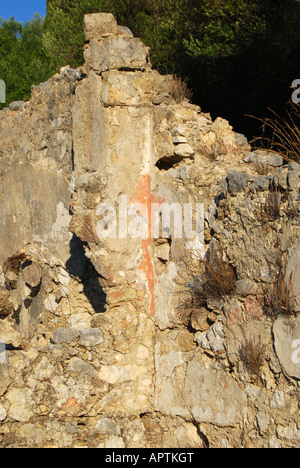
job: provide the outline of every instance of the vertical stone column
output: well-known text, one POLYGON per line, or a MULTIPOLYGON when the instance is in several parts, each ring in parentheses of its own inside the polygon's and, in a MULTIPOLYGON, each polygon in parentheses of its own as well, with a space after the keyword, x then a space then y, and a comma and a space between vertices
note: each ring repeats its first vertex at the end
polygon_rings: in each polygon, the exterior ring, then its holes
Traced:
POLYGON ((115 356, 112 352, 106 365, 101 366, 100 379, 114 386, 114 392, 120 392, 121 398, 117 405, 117 411, 131 414, 149 411, 155 395, 153 378, 154 372, 154 304, 154 270, 151 249, 151 194, 155 185, 155 163, 153 141, 153 110, 152 97, 154 93, 166 92, 165 78, 150 69, 148 55, 148 49, 126 29, 119 29, 111 14, 85 15, 85 78, 77 86, 73 114, 74 164, 75 189, 73 197, 71 230, 84 242, 86 252, 100 276, 101 285, 106 294, 107 310, 102 319, 109 323, 115 356))
POLYGON ((102 286, 106 290, 108 306, 113 306, 122 297, 135 298, 137 293, 141 299, 139 305, 145 307, 150 315, 154 317, 154 272, 151 255, 151 211, 152 191, 155 185, 155 165, 153 129, 153 95, 166 92, 168 79, 151 70, 148 55, 148 50, 139 39, 132 37, 130 30, 118 27, 112 15, 108 14, 85 15, 85 69, 87 77, 77 86, 73 117, 74 152, 76 187, 73 206, 74 214, 72 225, 74 233, 89 245, 87 252, 96 268, 103 278, 102 286), (104 223, 110 219, 109 226, 104 223))

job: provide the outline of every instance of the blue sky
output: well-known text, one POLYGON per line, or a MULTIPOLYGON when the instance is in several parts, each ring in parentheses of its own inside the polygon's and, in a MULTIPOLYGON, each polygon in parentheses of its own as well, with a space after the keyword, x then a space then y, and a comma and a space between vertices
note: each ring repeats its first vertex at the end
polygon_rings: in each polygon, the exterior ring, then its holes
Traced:
POLYGON ((46 16, 46 0, 0 0, 0 18, 4 19, 8 19, 12 16, 18 21, 22 21, 27 22, 34 17, 34 13, 38 13, 42 16, 46 16))

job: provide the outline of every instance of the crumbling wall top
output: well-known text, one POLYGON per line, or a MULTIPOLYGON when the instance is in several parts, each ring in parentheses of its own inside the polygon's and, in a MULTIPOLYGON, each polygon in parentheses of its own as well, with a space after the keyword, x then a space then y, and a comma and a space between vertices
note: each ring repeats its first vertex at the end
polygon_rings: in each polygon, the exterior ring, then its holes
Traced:
POLYGON ((87 74, 92 73, 100 74, 105 71, 114 69, 121 70, 139 70, 143 71, 151 69, 149 58, 149 48, 144 45, 140 39, 133 37, 132 33, 128 28, 118 25, 113 15, 105 13, 95 13, 84 15, 84 32, 86 44, 84 50, 84 55, 87 74))
POLYGON ((84 31, 85 41, 89 41, 94 38, 98 38, 104 35, 111 34, 118 34, 118 27, 117 22, 113 15, 109 13, 95 13, 93 14, 88 14, 84 15, 84 31))

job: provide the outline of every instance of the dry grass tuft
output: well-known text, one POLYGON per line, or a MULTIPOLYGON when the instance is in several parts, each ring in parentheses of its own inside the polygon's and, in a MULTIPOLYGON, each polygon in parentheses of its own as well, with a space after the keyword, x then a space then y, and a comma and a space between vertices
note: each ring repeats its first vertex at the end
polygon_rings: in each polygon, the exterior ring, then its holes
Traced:
POLYGON ((280 315, 291 316, 295 315, 294 306, 293 278, 292 274, 287 280, 286 273, 286 267, 281 267, 278 276, 271 286, 265 297, 266 312, 269 317, 276 319, 280 315))
POLYGON ((264 148, 275 153, 280 153, 287 162, 297 161, 296 162, 300 163, 300 105, 296 104, 291 104, 291 111, 287 111, 287 118, 282 118, 275 112, 270 109, 275 118, 266 118, 264 119, 253 117, 262 123, 262 128, 263 134, 269 133, 271 136, 263 136, 255 138, 251 143, 253 144, 259 143, 258 148, 264 148))
POLYGON ((271 187, 270 191, 267 192, 265 199, 258 204, 258 208, 256 213, 257 219, 266 230, 268 232, 274 228, 273 223, 278 220, 281 214, 281 210, 285 201, 285 194, 282 194, 278 187, 271 187))
POLYGON ((259 380, 261 374, 261 370, 263 366, 265 358, 266 346, 261 343, 261 337, 258 338, 253 336, 247 337, 244 330, 243 331, 244 338, 240 345, 239 351, 239 355, 246 368, 250 374, 252 379, 259 380))
POLYGON ((204 291, 206 296, 210 298, 215 297, 221 298, 231 294, 235 290, 236 280, 236 275, 233 266, 227 261, 223 247, 219 244, 217 247, 210 250, 208 258, 206 258, 204 263, 205 265, 204 291))
POLYGON ((179 77, 173 74, 173 78, 171 84, 171 94, 172 98, 177 102, 175 103, 183 103, 181 102, 186 101, 190 102, 192 98, 193 94, 192 90, 189 89, 187 85, 186 81, 184 81, 179 77))
POLYGON ((277 186, 276 188, 271 191, 268 192, 266 199, 265 210, 265 214, 269 221, 275 220, 280 216, 280 212, 282 203, 282 195, 277 186))
POLYGON ((228 153, 226 146, 222 140, 218 138, 216 141, 209 145, 206 145, 201 148, 201 152, 205 157, 211 161, 217 161, 221 155, 224 155, 228 153))
POLYGON ((179 308, 184 316, 189 318, 192 311, 196 309, 201 309, 208 299, 221 299, 231 294, 235 291, 236 283, 236 275, 233 267, 228 261, 222 246, 218 244, 211 248, 207 257, 203 260, 197 260, 196 264, 186 264, 186 275, 188 279, 184 284, 184 291, 181 292, 181 299, 179 308))

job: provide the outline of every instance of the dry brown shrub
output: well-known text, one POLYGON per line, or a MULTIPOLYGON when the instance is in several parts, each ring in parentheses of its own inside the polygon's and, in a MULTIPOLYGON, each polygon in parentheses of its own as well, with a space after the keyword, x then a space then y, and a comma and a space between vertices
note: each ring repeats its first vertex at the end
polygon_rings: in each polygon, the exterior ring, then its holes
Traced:
POLYGON ((201 309, 208 299, 221 299, 231 294, 235 291, 236 283, 236 275, 233 266, 228 262, 222 245, 219 243, 210 249, 204 260, 198 259, 196 263, 185 263, 186 271, 184 276, 188 278, 184 283, 184 288, 181 292, 181 298, 179 302, 179 307, 181 318, 185 317, 185 321, 187 321, 192 311, 196 309, 201 309))
POLYGON ((293 278, 292 273, 288 279, 286 273, 286 267, 281 265, 279 273, 277 277, 273 282, 270 287, 265 296, 265 302, 267 315, 273 319, 276 319, 280 315, 291 316, 295 315, 294 306, 293 278))
POLYGON ((223 155, 227 154, 228 150, 227 150, 226 146, 222 140, 218 138, 218 139, 209 145, 204 146, 201 148, 201 152, 205 157, 211 161, 215 161, 218 160, 221 155, 223 155))
POLYGON ((192 90, 189 89, 186 82, 176 75, 173 75, 173 78, 171 84, 171 95, 174 100, 179 104, 186 100, 186 101, 190 102, 192 98, 193 94, 192 90))
POLYGON ((262 123, 262 128, 263 136, 257 137, 251 142, 258 149, 262 147, 274 153, 280 153, 283 158, 288 162, 296 161, 296 162, 300 163, 300 104, 291 104, 290 106, 291 110, 287 112, 287 119, 280 116, 275 112, 269 109, 274 116, 274 118, 254 118, 262 123))
POLYGON ((219 243, 215 248, 211 249, 208 256, 205 260, 205 277, 204 290, 207 297, 216 297, 221 298, 231 294, 235 290, 236 282, 236 275, 233 267, 227 260, 222 246, 219 243))
POLYGON ((261 343, 261 337, 257 337, 251 336, 247 337, 245 332, 243 328, 243 333, 244 337, 240 344, 239 351, 239 355, 246 368, 250 374, 252 379, 259 380, 261 374, 261 370, 264 363, 265 358, 266 346, 261 343))
POLYGON ((265 208, 265 213, 267 217, 270 221, 274 220, 278 219, 277 218, 280 214, 282 198, 282 195, 277 186, 275 189, 267 193, 265 208))

